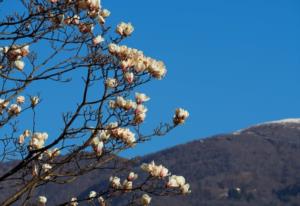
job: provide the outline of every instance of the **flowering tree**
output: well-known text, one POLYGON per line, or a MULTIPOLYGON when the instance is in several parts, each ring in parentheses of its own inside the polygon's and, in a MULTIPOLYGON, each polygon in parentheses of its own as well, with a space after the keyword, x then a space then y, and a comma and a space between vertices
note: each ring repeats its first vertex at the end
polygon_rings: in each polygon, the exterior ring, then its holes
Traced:
MULTIPOLYGON (((162 123, 150 134, 143 134, 140 126, 145 120, 147 109, 144 105, 150 98, 145 94, 136 92, 140 86, 154 79, 162 79, 167 72, 164 63, 144 55, 142 51, 122 45, 122 41, 133 33, 134 29, 131 24, 122 22, 113 30, 104 23, 110 15, 110 11, 101 7, 100 0, 20 0, 22 11, 2 17, 0 24, 1 57, 0 70, 1 79, 0 104, 0 125, 2 132, 0 139, 0 157, 2 162, 18 159, 17 163, 0 174, 0 192, 5 190, 9 187, 15 187, 15 193, 8 197, 1 204, 2 206, 11 205, 18 201, 18 205, 26 205, 34 196, 35 192, 42 184, 63 182, 67 184, 82 175, 97 169, 101 172, 101 166, 114 159, 118 153, 150 139, 155 136, 162 136, 184 122, 189 113, 181 108, 177 109, 171 123, 162 123), (55 137, 48 138, 47 132, 39 131, 36 121, 36 108, 43 105, 42 96, 34 94, 24 97, 24 93, 28 91, 28 87, 42 80, 68 83, 72 81, 71 77, 77 71, 83 74, 82 85, 77 85, 82 89, 81 98, 74 111, 64 113, 62 117, 63 123, 60 134, 55 137), (32 123, 30 128, 23 128, 19 120, 23 115, 32 116, 32 123), (37 48, 48 48, 42 53, 33 50, 37 48)), ((138 176, 135 171, 130 172, 127 177, 122 180, 118 176, 112 175, 108 181, 107 189, 100 191, 91 191, 88 197, 80 199, 76 197, 66 200, 60 205, 97 204, 102 206, 111 204, 112 199, 124 197, 128 198, 128 205, 149 205, 154 195, 186 194, 190 192, 189 185, 182 176, 171 175, 166 167, 151 162, 142 164, 141 168, 147 175, 138 176)), ((37 205, 45 205, 50 197, 46 195, 38 197, 35 201, 37 205)), ((111 168, 115 170, 120 168, 111 168)))

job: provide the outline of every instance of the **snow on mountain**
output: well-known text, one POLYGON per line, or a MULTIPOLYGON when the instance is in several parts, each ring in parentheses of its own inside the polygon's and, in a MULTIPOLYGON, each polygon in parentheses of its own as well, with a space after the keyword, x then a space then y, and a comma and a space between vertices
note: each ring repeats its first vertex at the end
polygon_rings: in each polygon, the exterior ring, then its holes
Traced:
POLYGON ((276 124, 286 125, 295 124, 299 124, 300 126, 300 118, 288 118, 284 119, 272 121, 265 122, 258 124, 252 126, 244 129, 238 130, 232 133, 235 135, 237 135, 251 128, 262 126, 276 124))

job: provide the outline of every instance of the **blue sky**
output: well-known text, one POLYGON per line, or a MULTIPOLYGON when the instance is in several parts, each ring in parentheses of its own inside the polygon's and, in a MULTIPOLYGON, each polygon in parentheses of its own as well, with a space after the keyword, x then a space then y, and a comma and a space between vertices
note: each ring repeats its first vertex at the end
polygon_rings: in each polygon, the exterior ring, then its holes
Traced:
MULTIPOLYGON (((131 0, 127 1, 113 0, 102 0, 102 5, 113 13, 106 23, 116 26, 121 21, 132 22, 135 28, 133 36, 125 42, 129 46, 141 49, 147 55, 163 60, 167 65, 168 73, 164 81, 154 81, 140 89, 152 98, 147 104, 149 111, 145 124, 146 129, 150 129, 162 120, 171 119, 174 111, 179 106, 187 109, 190 113, 190 117, 186 124, 175 130, 165 137, 156 138, 124 154, 128 156, 142 155, 196 139, 216 134, 231 132, 257 123, 285 118, 300 118, 300 0, 294 0, 208 0, 187 0, 183 1, 175 0, 153 0, 149 1, 131 0)), ((73 86, 63 85, 47 86, 43 87, 41 82, 40 91, 46 104, 59 107, 62 111, 73 107, 72 100, 76 95, 76 90, 73 86), (68 101, 58 102, 57 97, 62 98, 67 96, 68 101)), ((39 116, 39 127, 41 131, 49 131, 50 135, 56 133, 59 126, 61 110, 56 112, 48 109, 41 109, 39 116)))
POLYGON ((143 49, 146 54, 163 59, 168 67, 168 76, 162 81, 153 83, 144 89, 152 98, 148 105, 150 111, 147 119, 149 123, 162 118, 162 114, 170 114, 176 106, 182 106, 190 111, 191 116, 185 125, 162 138, 158 138, 153 141, 139 147, 135 151, 136 155, 158 150, 163 148, 220 133, 228 133, 255 124, 266 121, 300 116, 300 2, 295 0, 254 0, 250 1, 230 0, 215 0, 205 1, 201 0, 169 1, 154 0, 150 1, 132 1, 103 0, 103 5, 112 11, 111 22, 116 24, 118 20, 131 21, 135 27, 135 33, 127 44, 143 49))

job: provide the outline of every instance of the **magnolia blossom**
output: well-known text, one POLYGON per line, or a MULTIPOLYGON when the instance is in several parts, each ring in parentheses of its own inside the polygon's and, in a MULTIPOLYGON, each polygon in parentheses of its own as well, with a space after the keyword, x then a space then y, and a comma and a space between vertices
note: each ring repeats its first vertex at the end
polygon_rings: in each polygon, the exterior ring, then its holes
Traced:
POLYGON ((31 102, 31 106, 33 106, 33 107, 37 105, 39 102, 39 97, 35 96, 34 96, 30 98, 31 102))
POLYGON ((121 181, 119 177, 113 176, 115 177, 111 176, 113 177, 110 177, 110 183, 112 188, 117 189, 121 187, 122 185, 121 186, 121 181))
POLYGON ((171 175, 173 176, 169 177, 169 180, 167 184, 167 187, 172 188, 179 188, 181 190, 182 194, 186 194, 192 192, 189 190, 190 186, 190 185, 186 183, 186 181, 184 177, 182 176, 171 175))
POLYGON ((131 23, 128 23, 122 22, 117 26, 116 31, 116 32, 122 36, 126 36, 124 37, 131 35, 134 30, 134 28, 131 23))
POLYGON ((60 150, 57 148, 52 149, 54 150, 46 150, 45 153, 50 159, 52 159, 60 155, 60 150))
POLYGON ((52 3, 57 3, 59 1, 57 0, 48 0, 52 3))
POLYGON ((33 134, 30 142, 30 145, 32 149, 42 149, 40 148, 44 147, 45 141, 46 139, 47 141, 48 135, 47 133, 43 133, 37 132, 33 134))
POLYGON ((16 60, 15 62, 14 60, 14 67, 18 69, 20 71, 22 71, 24 69, 25 65, 25 63, 24 62, 20 60, 16 60))
POLYGON ((141 197, 141 204, 144 206, 150 205, 151 199, 151 197, 149 195, 145 194, 141 197))
POLYGON ((130 100, 125 100, 122 96, 118 96, 115 101, 112 100, 109 102, 110 108, 115 109, 115 108, 119 108, 127 110, 136 109, 137 105, 134 101, 130 100))
POLYGON ((114 88, 118 86, 118 82, 117 79, 113 78, 107 78, 105 84, 106 82, 106 86, 109 88, 114 88))
POLYGON ((189 184, 186 184, 180 187, 182 194, 186 194, 191 193, 190 186, 189 184))
POLYGON ((73 206, 78 206, 77 198, 76 197, 72 197, 70 201, 70 204, 68 205, 73 206))
POLYGON ((26 137, 28 137, 32 134, 31 133, 29 130, 26 130, 23 132, 24 133, 20 135, 18 139, 18 143, 21 144, 23 144, 26 137))
POLYGON ((140 104, 138 104, 135 111, 134 122, 135 124, 139 124, 143 122, 144 122, 146 116, 146 112, 148 111, 146 107, 144 105, 140 104))
POLYGON ((93 37, 93 41, 92 39, 94 45, 97 45, 103 42, 104 40, 104 38, 100 35, 96 36, 94 39, 93 37))
POLYGON ((163 62, 162 61, 158 61, 151 59, 149 65, 149 67, 147 67, 148 72, 155 78, 159 79, 163 79, 161 78, 164 77, 167 71, 165 66, 163 62))
POLYGON ((89 196, 90 199, 95 198, 97 195, 98 194, 94 191, 90 191, 89 196))
POLYGON ((97 197, 98 202, 100 205, 101 206, 106 206, 104 198, 101 196, 98 198, 97 197))
POLYGON ((13 45, 10 47, 4 47, 0 48, 0 52, 1 52, 5 53, 9 61, 13 62, 14 61, 19 60, 23 57, 27 56, 29 53, 29 45, 13 45))
POLYGON ((23 96, 18 96, 16 100, 17 103, 19 104, 23 104, 25 101, 25 97, 23 96))
POLYGON ((149 57, 144 56, 143 52, 123 45, 121 46, 112 43, 108 45, 108 49, 111 54, 116 56, 120 61, 120 65, 123 70, 123 71, 127 71, 128 68, 133 67, 136 72, 142 72, 146 71, 153 77, 157 79, 161 79, 165 76, 167 71, 165 65, 162 61, 158 61, 149 57))
POLYGON ((91 145, 93 149, 97 156, 101 156, 103 151, 104 146, 104 142, 100 139, 98 135, 96 135, 91 141, 91 145))
POLYGON ((4 109, 5 108, 9 105, 9 101, 2 99, 0 99, 0 109, 4 109))
POLYGON ((52 166, 49 164, 44 164, 43 163, 42 168, 44 172, 48 172, 51 168, 52 170, 52 166))
POLYGON ((151 176, 161 178, 163 178, 169 175, 168 170, 167 168, 161 165, 156 165, 154 161, 153 161, 149 164, 145 164, 147 163, 142 164, 141 167, 144 171, 148 172, 151 176))
POLYGON ((179 109, 176 109, 175 114, 173 120, 174 124, 183 124, 185 121, 189 116, 189 115, 188 111, 185 110, 181 108, 177 108, 179 109))
POLYGON ((114 137, 123 141, 126 145, 131 146, 131 147, 135 145, 135 134, 132 132, 127 128, 117 128, 110 130, 110 134, 114 137))
POLYGON ((134 173, 135 172, 130 172, 127 178, 128 181, 133 181, 137 179, 138 178, 138 174, 134 173))
POLYGON ((94 27, 94 25, 92 24, 83 23, 79 23, 78 27, 80 32, 83 33, 91 33, 93 31, 94 27))
POLYGON ((139 104, 141 104, 142 103, 150 100, 150 98, 143 93, 135 93, 136 102, 139 104))
POLYGON ((38 199, 38 204, 42 206, 46 205, 47 201, 47 198, 44 196, 39 196, 38 199))
POLYGON ((107 141, 110 137, 110 135, 108 131, 106 130, 102 130, 98 131, 97 135, 96 135, 100 141, 107 141))
POLYGON ((100 15, 104 18, 106 18, 110 16, 111 12, 109 10, 105 9, 103 9, 102 11, 101 9, 100 15))
POLYGON ((133 83, 134 79, 134 74, 131 72, 126 72, 125 71, 124 76, 125 81, 129 83, 129 84, 133 83))
POLYGON ((74 17, 67 17, 64 19, 64 23, 67 24, 79 25, 80 21, 80 16, 76 15, 72 16, 74 17))
POLYGON ((126 178, 123 183, 123 189, 127 190, 131 190, 133 187, 133 182, 132 181, 128 181, 126 178))
POLYGON ((19 105, 15 104, 11 104, 8 110, 8 113, 11 115, 18 115, 21 111, 21 107, 19 105))

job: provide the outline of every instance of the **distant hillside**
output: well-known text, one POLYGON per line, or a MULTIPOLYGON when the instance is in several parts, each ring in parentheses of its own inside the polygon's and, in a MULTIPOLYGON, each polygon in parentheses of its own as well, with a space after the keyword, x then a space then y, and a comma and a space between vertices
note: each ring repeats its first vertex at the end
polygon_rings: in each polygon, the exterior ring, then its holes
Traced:
MULTIPOLYGON (((285 120, 283 121, 266 123, 230 134, 219 135, 209 138, 192 142, 174 147, 160 152, 143 157, 137 163, 138 166, 141 162, 149 162, 153 160, 166 166, 174 173, 185 176, 191 184, 192 194, 185 197, 153 199, 153 206, 203 206, 207 205, 216 206, 247 206, 268 205, 273 206, 286 205, 296 206, 300 205, 300 123, 294 120, 285 120)), ((91 189, 99 189, 103 184, 107 184, 103 181, 108 179, 108 174, 99 174, 95 170, 93 173, 86 175, 70 185, 50 185, 41 189, 39 193, 51 196, 49 205, 54 205, 67 199, 73 195, 86 196, 91 189), (63 191, 63 193, 57 193, 57 191, 63 191)), ((3 199, 3 194, 0 194, 0 200, 3 199)))

